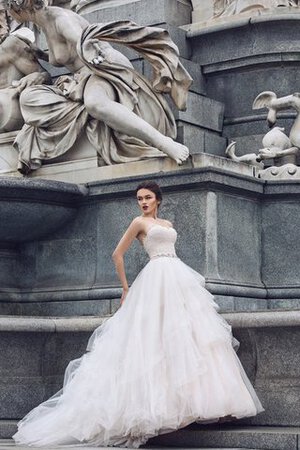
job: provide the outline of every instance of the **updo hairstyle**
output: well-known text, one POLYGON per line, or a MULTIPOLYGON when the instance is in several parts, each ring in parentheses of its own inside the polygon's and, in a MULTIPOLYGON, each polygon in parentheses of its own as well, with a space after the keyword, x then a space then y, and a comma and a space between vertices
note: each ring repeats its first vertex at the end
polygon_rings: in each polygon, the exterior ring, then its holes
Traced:
POLYGON ((150 180, 146 180, 146 181, 141 182, 137 187, 135 191, 135 195, 141 189, 145 189, 149 190, 155 194, 156 198, 156 199, 159 203, 159 205, 162 201, 162 192, 160 186, 155 182, 150 180))

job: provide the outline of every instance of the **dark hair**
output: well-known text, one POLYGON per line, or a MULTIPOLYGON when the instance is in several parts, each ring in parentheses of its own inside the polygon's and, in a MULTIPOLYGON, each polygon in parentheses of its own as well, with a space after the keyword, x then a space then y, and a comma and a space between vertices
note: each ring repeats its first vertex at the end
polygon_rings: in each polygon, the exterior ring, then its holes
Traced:
POLYGON ((157 183, 149 180, 143 182, 138 185, 135 191, 135 195, 141 189, 147 189, 154 193, 156 197, 156 199, 160 202, 162 202, 162 193, 161 189, 157 183))

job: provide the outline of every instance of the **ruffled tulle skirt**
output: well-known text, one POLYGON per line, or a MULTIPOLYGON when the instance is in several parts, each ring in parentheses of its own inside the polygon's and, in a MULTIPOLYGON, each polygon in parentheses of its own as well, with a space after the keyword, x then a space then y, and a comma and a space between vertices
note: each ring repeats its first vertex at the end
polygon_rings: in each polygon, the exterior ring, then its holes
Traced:
POLYGON ((87 353, 81 358, 70 363, 66 371, 63 390, 30 412, 19 424, 19 429, 14 438, 17 443, 34 446, 72 445, 77 444, 95 446, 117 446, 138 447, 155 435, 172 431, 196 421, 211 421, 230 415, 238 418, 255 415, 263 409, 245 373, 233 348, 231 328, 217 312, 212 296, 204 287, 204 278, 177 258, 159 257, 150 261, 134 281, 123 305, 112 318, 96 329, 89 341, 87 353))

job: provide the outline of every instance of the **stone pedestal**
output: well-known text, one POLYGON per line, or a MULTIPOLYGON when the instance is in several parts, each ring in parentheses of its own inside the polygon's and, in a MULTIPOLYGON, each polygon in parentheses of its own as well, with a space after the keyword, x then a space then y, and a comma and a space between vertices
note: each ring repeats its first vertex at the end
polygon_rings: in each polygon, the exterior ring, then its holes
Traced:
MULTIPOLYGON (((300 252, 297 230, 300 226, 300 216, 299 203, 300 187, 296 181, 268 182, 255 177, 256 173, 251 166, 236 163, 223 158, 196 154, 186 165, 178 166, 167 158, 93 169, 94 181, 88 183, 89 196, 77 200, 77 214, 73 221, 56 232, 41 239, 19 245, 17 278, 19 283, 15 286, 9 275, 10 265, 3 266, 0 291, 0 314, 51 315, 106 314, 113 310, 120 294, 119 284, 111 258, 114 247, 130 222, 138 213, 133 192, 141 177, 157 180, 165 192, 161 214, 173 222, 178 231, 178 254, 185 262, 205 276, 208 288, 215 296, 223 310, 258 310, 270 308, 298 308, 300 304, 300 274, 297 256, 300 252), (118 222, 114 219, 118 210, 118 222)), ((132 281, 148 259, 139 244, 132 247, 126 256, 129 280, 132 281)))

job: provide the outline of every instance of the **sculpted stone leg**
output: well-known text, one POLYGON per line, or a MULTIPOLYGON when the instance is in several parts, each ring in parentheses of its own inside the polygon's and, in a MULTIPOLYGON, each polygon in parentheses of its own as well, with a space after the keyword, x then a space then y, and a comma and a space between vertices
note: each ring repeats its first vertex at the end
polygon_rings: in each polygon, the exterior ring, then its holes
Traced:
POLYGON ((84 129, 88 116, 82 103, 69 100, 63 96, 61 90, 54 86, 38 85, 26 88, 20 95, 20 105, 25 124, 20 131, 15 139, 14 146, 19 151, 19 171, 23 173, 27 173, 40 167, 43 160, 48 160, 57 157, 61 155, 74 144, 81 131, 84 129))
POLYGON ((94 118, 103 122, 114 130, 139 139, 163 152, 180 164, 188 157, 189 153, 187 147, 162 134, 147 122, 125 106, 115 101, 113 88, 106 82, 95 77, 91 77, 86 85, 84 95, 84 102, 87 112, 94 118))

